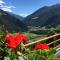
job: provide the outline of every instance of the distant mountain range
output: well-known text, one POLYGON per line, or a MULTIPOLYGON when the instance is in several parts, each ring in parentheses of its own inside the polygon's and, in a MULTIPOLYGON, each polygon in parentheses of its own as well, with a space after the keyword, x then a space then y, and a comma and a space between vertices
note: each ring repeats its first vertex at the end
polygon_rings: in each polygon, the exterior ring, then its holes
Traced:
POLYGON ((45 6, 39 9, 30 15, 26 17, 24 21, 27 26, 31 28, 32 27, 44 27, 49 28, 54 27, 54 28, 58 26, 59 24, 60 26, 60 4, 55 4, 57 5, 49 6, 45 6))
POLYGON ((22 21, 24 20, 24 17, 21 16, 10 12, 6 12, 9 14, 12 16, 13 16, 22 21))
POLYGON ((10 31, 18 31, 16 32, 21 31, 25 31, 29 28, 39 27, 40 28, 44 27, 45 28, 56 28, 56 27, 60 28, 60 4, 55 4, 57 5, 49 6, 45 6, 39 9, 30 15, 25 18, 22 17, 18 15, 8 12, 4 11, 0 9, 0 25, 4 25, 4 27, 10 31), (27 27, 28 27, 28 28, 27 29, 27 27))
POLYGON ((26 25, 20 20, 23 18, 19 19, 18 17, 20 16, 10 13, 6 12, 0 9, 0 25, 4 25, 6 29, 8 29, 10 31, 25 31, 26 29, 26 25))

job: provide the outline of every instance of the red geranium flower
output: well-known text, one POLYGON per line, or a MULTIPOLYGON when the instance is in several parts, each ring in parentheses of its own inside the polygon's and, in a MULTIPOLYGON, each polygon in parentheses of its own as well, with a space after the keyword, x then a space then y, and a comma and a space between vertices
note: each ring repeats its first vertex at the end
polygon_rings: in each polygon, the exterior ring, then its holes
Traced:
POLYGON ((22 39, 23 37, 23 42, 24 44, 28 44, 28 40, 26 36, 23 35, 22 39))
POLYGON ((22 40, 20 39, 22 39, 19 35, 18 33, 15 37, 15 40, 17 47, 20 43, 21 45, 22 40))
POLYGON ((41 49, 41 50, 45 50, 49 49, 49 46, 46 44, 37 44, 35 47, 36 50, 41 49))
POLYGON ((28 39, 25 35, 21 34, 17 34, 15 38, 16 39, 21 40, 21 43, 22 41, 25 45, 26 44, 28 43, 28 39))
POLYGON ((5 43, 6 42, 9 40, 9 36, 6 36, 4 39, 5 43))
POLYGON ((7 43, 6 46, 8 48, 16 49, 16 44, 13 36, 11 35, 5 37, 5 42, 7 43))
POLYGON ((26 43, 27 45, 28 41, 27 37, 22 34, 16 34, 16 36, 15 37, 11 35, 7 35, 4 39, 7 44, 6 45, 7 48, 11 48, 15 50, 18 45, 21 44, 22 41, 25 45, 26 43))

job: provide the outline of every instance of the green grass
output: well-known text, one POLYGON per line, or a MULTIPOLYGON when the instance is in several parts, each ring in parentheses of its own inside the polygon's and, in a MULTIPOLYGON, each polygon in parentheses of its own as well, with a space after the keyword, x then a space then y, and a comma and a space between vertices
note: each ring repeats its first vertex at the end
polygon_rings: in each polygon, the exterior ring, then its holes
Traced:
POLYGON ((40 36, 40 37, 30 40, 30 42, 33 42, 39 40, 46 38, 46 36, 40 36))
POLYGON ((28 37, 30 43, 38 40, 46 38, 48 36, 41 36, 33 39, 29 39, 35 36, 39 36, 37 35, 39 34, 29 33, 24 32, 23 34, 28 37))
POLYGON ((38 40, 46 38, 48 36, 41 36, 33 39, 29 39, 35 36, 38 36, 38 34, 30 33, 25 33, 27 32, 23 33, 24 35, 28 37, 30 43, 35 41, 38 40))
POLYGON ((29 38, 27 39, 29 39, 34 36, 37 36, 37 34, 31 33, 24 32, 23 34, 29 38))

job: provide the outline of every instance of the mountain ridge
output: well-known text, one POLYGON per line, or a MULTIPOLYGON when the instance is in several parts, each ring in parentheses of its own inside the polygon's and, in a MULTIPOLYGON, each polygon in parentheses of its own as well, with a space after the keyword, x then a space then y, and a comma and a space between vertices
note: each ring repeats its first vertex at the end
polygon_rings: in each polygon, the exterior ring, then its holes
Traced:
POLYGON ((12 31, 23 31, 27 28, 24 27, 26 27, 24 23, 20 20, 14 16, 13 16, 5 11, 4 11, 0 9, 0 25, 4 25, 7 30, 12 31))
POLYGON ((27 17, 26 17, 24 21, 26 25, 27 23, 27 26, 34 27, 40 27, 38 26, 43 27, 45 26, 46 28, 51 27, 55 28, 56 27, 60 24, 60 4, 55 4, 57 5, 47 6, 43 7, 39 9, 27 17))

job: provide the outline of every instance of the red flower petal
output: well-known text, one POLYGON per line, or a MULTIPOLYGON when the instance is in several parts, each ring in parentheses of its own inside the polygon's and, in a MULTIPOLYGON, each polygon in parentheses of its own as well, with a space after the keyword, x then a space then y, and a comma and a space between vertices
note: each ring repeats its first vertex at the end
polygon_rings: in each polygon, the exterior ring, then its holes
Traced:
POLYGON ((35 46, 35 49, 39 50, 37 49, 45 50, 49 49, 49 46, 46 44, 38 44, 35 46))

